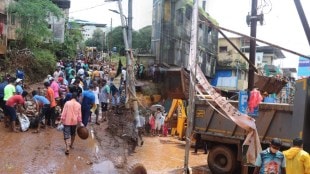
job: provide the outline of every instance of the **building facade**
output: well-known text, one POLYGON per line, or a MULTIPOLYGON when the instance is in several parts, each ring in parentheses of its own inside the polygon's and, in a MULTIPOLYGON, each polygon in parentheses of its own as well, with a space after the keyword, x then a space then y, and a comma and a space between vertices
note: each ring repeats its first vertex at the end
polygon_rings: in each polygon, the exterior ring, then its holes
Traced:
MULTIPOLYGON (((248 85, 248 74, 249 66, 247 62, 233 47, 225 38, 219 38, 218 45, 218 59, 216 72, 215 77, 212 81, 212 85, 223 90, 231 91, 235 91, 247 89, 248 85)), ((282 73, 280 69, 273 65, 275 59, 279 59, 286 58, 280 49, 269 46, 256 46, 256 56, 255 67, 265 76, 275 76, 282 73)), ((246 57, 249 57, 249 38, 243 37, 228 38, 234 45, 238 47, 241 52, 243 52, 246 57)))

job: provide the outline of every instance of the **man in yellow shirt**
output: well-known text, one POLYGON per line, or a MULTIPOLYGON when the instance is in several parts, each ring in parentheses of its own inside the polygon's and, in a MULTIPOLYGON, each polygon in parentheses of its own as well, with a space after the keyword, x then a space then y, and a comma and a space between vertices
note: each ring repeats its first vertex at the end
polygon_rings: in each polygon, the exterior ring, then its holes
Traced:
POLYGON ((303 143, 302 139, 298 138, 295 138, 293 141, 293 147, 283 152, 284 156, 285 154, 286 162, 286 174, 310 174, 310 157, 308 153, 302 149, 303 145, 303 143))

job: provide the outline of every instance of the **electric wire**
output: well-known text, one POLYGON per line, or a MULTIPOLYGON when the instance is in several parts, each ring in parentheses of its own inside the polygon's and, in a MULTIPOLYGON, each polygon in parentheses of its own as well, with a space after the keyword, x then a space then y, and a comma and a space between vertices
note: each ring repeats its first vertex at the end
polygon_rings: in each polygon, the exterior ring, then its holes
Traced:
POLYGON ((68 14, 75 13, 88 10, 102 6, 106 4, 107 3, 102 3, 104 4, 99 4, 94 6, 81 9, 75 11, 69 12, 70 13, 68 14))

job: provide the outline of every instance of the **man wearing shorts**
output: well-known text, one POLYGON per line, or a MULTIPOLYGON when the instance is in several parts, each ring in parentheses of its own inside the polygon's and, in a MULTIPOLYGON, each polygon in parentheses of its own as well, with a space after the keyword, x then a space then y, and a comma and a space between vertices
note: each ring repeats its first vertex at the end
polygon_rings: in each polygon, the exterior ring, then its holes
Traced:
POLYGON ((14 132, 18 132, 18 130, 16 128, 16 122, 17 116, 15 107, 17 106, 18 111, 21 113, 22 113, 21 106, 23 106, 25 110, 26 108, 24 104, 25 104, 25 97, 29 94, 25 91, 23 91, 22 95, 14 95, 7 100, 6 103, 5 110, 6 108, 6 113, 7 113, 9 117, 11 122, 12 130, 14 132))
POLYGON ((106 121, 107 119, 107 115, 108 101, 110 97, 111 99, 110 93, 110 89, 109 85, 108 85, 106 80, 104 78, 103 82, 103 86, 100 91, 99 99, 101 104, 102 114, 102 120, 100 121, 106 121))
POLYGON ((61 123, 63 123, 64 127, 63 131, 64 135, 64 139, 66 147, 65 154, 68 155, 69 153, 69 149, 72 148, 73 148, 73 144, 75 139, 76 131, 77 124, 81 124, 79 125, 84 126, 82 122, 81 104, 77 101, 77 93, 75 92, 73 93, 72 94, 72 98, 71 100, 66 102, 64 106, 64 108, 61 115, 61 123))
MULTIPOLYGON (((37 130, 32 133, 39 133, 40 129, 40 124, 44 118, 45 120, 48 114, 49 116, 50 114, 50 102, 46 97, 38 95, 37 92, 38 91, 33 90, 35 91, 32 91, 33 100, 35 101, 36 105, 36 111, 41 111, 39 115, 38 126, 37 125, 37 130)), ((46 126, 45 124, 44 126, 46 126)))

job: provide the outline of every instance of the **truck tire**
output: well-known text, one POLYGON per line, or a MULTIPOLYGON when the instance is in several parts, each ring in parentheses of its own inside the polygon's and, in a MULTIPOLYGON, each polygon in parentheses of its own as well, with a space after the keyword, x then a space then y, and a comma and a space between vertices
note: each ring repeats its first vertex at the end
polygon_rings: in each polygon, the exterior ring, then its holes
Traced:
POLYGON ((230 174, 234 172, 237 162, 235 153, 229 148, 225 146, 216 146, 215 148, 211 149, 208 155, 208 165, 213 174, 230 174))
POLYGON ((147 174, 147 170, 146 169, 143 165, 144 164, 138 163, 137 163, 133 165, 128 168, 127 173, 130 174, 147 174))

